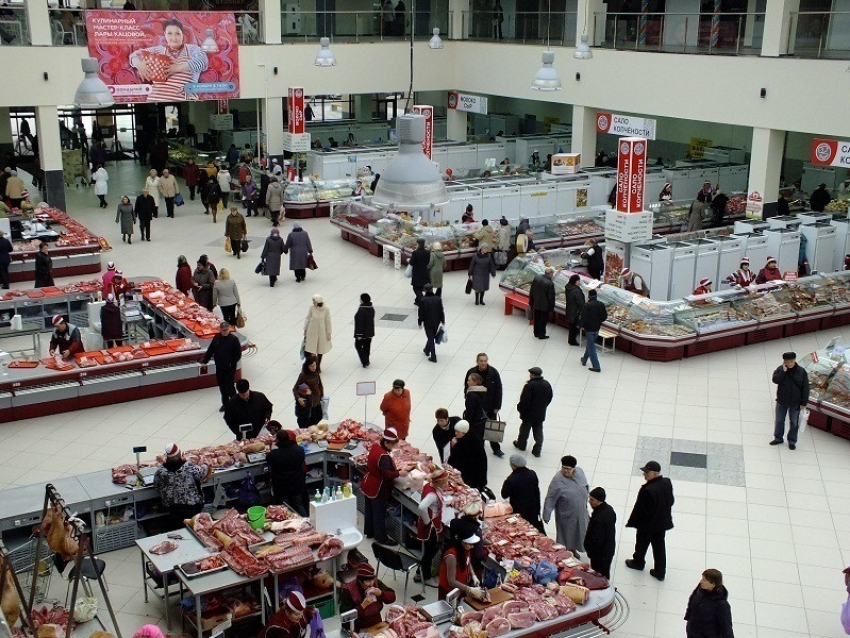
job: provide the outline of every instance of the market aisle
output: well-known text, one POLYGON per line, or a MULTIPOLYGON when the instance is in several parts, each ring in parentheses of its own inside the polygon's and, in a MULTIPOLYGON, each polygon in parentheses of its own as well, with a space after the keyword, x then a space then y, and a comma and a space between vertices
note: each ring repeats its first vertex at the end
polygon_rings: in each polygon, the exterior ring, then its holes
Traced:
MULTIPOLYGON (((575 454, 593 486, 602 485, 617 512, 620 529, 613 578, 630 605, 631 615, 620 636, 670 638, 684 633, 682 618, 688 596, 706 567, 722 569, 729 589, 738 638, 839 637, 838 610, 844 597, 840 571, 850 560, 850 498, 846 489, 850 458, 848 443, 817 430, 806 430, 796 451, 768 446, 772 430, 773 388, 769 377, 786 350, 808 353, 842 331, 833 330, 664 364, 645 362, 621 353, 602 355, 602 375, 590 374, 579 366, 579 349, 567 346, 566 331, 553 326, 548 342, 537 341, 519 315, 507 318, 495 282, 482 309, 463 293, 465 275, 448 272, 444 292, 450 340, 438 349, 439 364, 430 364, 421 352, 425 336, 417 330, 409 280, 368 253, 340 239, 338 230, 322 219, 302 223, 311 236, 319 268, 298 286, 286 271, 275 289, 253 271, 270 224, 265 218, 247 220, 253 248, 239 261, 223 251, 224 224, 201 214, 198 200, 177 209, 177 219, 154 219, 151 243, 122 244, 114 218, 120 195, 138 193, 145 173, 136 164, 109 165, 109 209, 99 210, 92 189, 68 190, 69 212, 110 241, 115 250, 103 256, 130 275, 149 274, 173 281, 177 255, 184 253, 192 264, 204 252, 219 268, 227 266, 238 284, 249 320, 244 332, 260 350, 244 360, 244 376, 275 403, 275 416, 288 427, 294 425, 291 391, 300 363, 298 356, 304 319, 312 294, 321 293, 332 311, 335 349, 322 361, 332 420, 363 417, 365 407, 354 391, 356 381, 377 380, 379 396, 368 399, 368 419, 379 424, 380 395, 401 377, 412 392, 414 408, 410 442, 434 454, 430 433, 435 408, 448 407, 452 415, 462 413, 462 376, 482 350, 501 373, 505 388, 504 411, 512 440, 518 424, 514 407, 530 366, 539 365, 556 392, 546 425, 543 458, 529 457, 529 467, 537 471, 544 492, 564 453, 575 454), (633 548, 634 532, 623 528, 642 481, 638 468, 650 455, 660 462, 675 487, 674 530, 668 534, 668 571, 665 583, 623 567, 633 548), (370 292, 379 314, 410 314, 402 323, 379 322, 370 369, 360 368, 353 346, 352 320, 361 292, 370 292), (707 469, 669 467, 670 451, 707 455, 707 469)), ((226 441, 230 436, 218 413, 218 391, 212 389, 0 425, 0 487, 43 483, 56 477, 109 468, 130 459, 133 444, 157 451, 173 440, 186 449, 226 441)), ((136 587, 138 553, 124 550, 106 556, 125 588, 136 587)), ((497 492, 509 470, 508 461, 490 456, 489 484, 497 492)), ((139 593, 122 607, 121 614, 158 613, 158 605, 138 603, 139 593)), ((280 231, 285 237, 293 222, 285 221, 280 231)), ((129 628, 138 618, 126 617, 129 628)))

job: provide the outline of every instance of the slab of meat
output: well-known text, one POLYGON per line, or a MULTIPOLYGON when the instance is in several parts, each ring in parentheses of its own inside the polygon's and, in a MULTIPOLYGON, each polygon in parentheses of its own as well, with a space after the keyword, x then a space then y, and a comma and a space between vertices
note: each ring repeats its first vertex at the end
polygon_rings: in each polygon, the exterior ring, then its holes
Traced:
POLYGON ((525 601, 519 600, 512 600, 506 602, 502 604, 503 611, 503 615, 525 611, 529 611, 529 605, 525 601))
POLYGON ((530 627, 536 621, 536 617, 534 613, 529 611, 526 611, 508 614, 507 618, 512 628, 517 629, 530 627))
POLYGON ((321 560, 331 558, 341 553, 344 547, 343 543, 339 538, 331 537, 324 541, 319 547, 317 551, 317 557, 321 560))
POLYGON ((235 571, 240 574, 250 577, 258 576, 268 571, 268 567, 260 561, 243 547, 234 543, 225 551, 220 554, 223 560, 235 571))
POLYGON ((484 616, 483 612, 475 611, 469 611, 471 612, 466 612, 461 615, 461 626, 465 626, 471 622, 480 622, 484 616))
POLYGON ((284 521, 298 517, 297 515, 284 505, 269 505, 266 510, 266 519, 273 521, 284 521))
POLYGON ((275 521, 271 523, 270 528, 272 532, 281 533, 303 532, 312 530, 313 529, 310 523, 307 519, 299 518, 291 518, 287 520, 275 521))
POLYGON ((131 483, 135 484, 136 480, 136 475, 137 469, 135 465, 129 465, 125 464, 112 469, 112 482, 118 484, 127 484, 131 483))
POLYGON ((500 636, 508 633, 511 629, 511 624, 506 618, 497 617, 485 626, 488 638, 500 636))
POLYGON ((498 617, 505 617, 503 611, 502 604, 498 604, 490 607, 485 610, 483 616, 481 620, 481 625, 486 625, 494 619, 498 617))
POLYGON ((150 552, 153 554, 161 555, 169 553, 177 549, 178 545, 176 542, 167 540, 150 548, 150 552))
POLYGON ((554 595, 550 599, 551 603, 555 605, 559 615, 566 615, 576 610, 576 604, 565 595, 559 593, 554 595))
POLYGON ((535 615, 538 621, 545 621, 555 619, 559 614, 555 607, 548 602, 532 603, 531 610, 535 615))
POLYGON ((299 535, 294 536, 291 540, 294 544, 302 544, 310 546, 318 546, 325 542, 328 537, 328 533, 313 532, 315 533, 297 536, 299 535))
POLYGON ((311 549, 306 545, 298 545, 287 548, 280 552, 265 556, 264 559, 267 565, 275 572, 281 572, 289 570, 295 567, 315 560, 315 557, 311 549))
POLYGON ((195 534, 202 543, 207 547, 216 551, 223 549, 223 543, 213 536, 208 531, 202 530, 195 530, 195 534))

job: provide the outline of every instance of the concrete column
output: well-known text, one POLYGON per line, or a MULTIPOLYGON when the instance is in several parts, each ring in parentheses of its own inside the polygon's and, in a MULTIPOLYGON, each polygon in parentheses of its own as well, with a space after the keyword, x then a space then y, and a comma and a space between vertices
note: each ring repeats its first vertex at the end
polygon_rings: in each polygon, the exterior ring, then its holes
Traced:
POLYGON ((447 139, 450 140, 464 142, 467 140, 467 116, 466 112, 452 109, 447 109, 447 139))
POLYGON ((52 44, 50 24, 47 2, 25 2, 28 27, 30 32, 30 41, 32 45, 49 46, 52 44))
POLYGON ((464 39, 470 31, 470 25, 465 23, 469 21, 470 0, 449 0, 448 9, 449 7, 450 33, 442 37, 455 40, 464 39))
POLYGON ((373 117, 373 109, 375 105, 374 100, 374 94, 358 94, 354 96, 354 102, 355 118, 357 122, 368 123, 372 121, 373 117))
POLYGON ((45 199, 50 205, 66 210, 64 180, 58 110, 57 106, 37 106, 35 110, 40 162, 44 177, 44 182, 41 189, 45 199))
POLYGON ((281 6, 280 0, 260 0, 259 5, 261 28, 261 37, 263 42, 267 44, 281 44, 282 21, 281 6))
POLYGON ((761 56, 776 57, 789 53, 789 36, 791 28, 796 28, 796 19, 792 22, 790 13, 800 11, 800 0, 767 0, 761 56))
POLYGON ((580 43, 582 33, 588 34, 588 44, 593 47, 595 43, 604 40, 605 20, 600 17, 595 25, 595 14, 606 12, 607 5, 604 0, 578 0, 577 5, 576 31, 575 40, 576 46, 580 43))
POLYGON ((279 155, 283 154, 283 135, 286 125, 283 121, 283 98, 277 97, 263 100, 263 105, 264 131, 267 137, 267 147, 269 155, 279 155))
MULTIPOLYGON (((783 156, 785 131, 754 127, 753 131, 748 189, 748 205, 758 204, 757 197, 761 197, 763 202, 762 219, 775 215, 783 156)), ((750 210, 751 213, 758 215, 758 211, 750 210)))
POLYGON ((10 113, 10 109, 7 107, 0 107, 0 157, 5 157, 8 151, 13 150, 14 146, 14 141, 12 135, 10 113))
POLYGON ((581 153, 581 166, 586 167, 594 165, 596 150, 596 109, 586 106, 574 105, 572 116, 572 130, 571 153, 581 153))

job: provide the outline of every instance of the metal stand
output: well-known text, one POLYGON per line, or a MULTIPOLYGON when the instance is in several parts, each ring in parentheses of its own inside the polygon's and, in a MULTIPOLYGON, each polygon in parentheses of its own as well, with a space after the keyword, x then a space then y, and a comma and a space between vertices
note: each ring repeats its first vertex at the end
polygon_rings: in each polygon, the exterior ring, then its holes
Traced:
MULTIPOLYGON (((31 613, 32 605, 26 607, 23 603, 24 599, 24 593, 17 575, 11 565, 11 561, 9 553, 4 543, 0 539, 0 590, 5 585, 7 577, 11 576, 11 579, 14 584, 19 600, 18 604, 23 610, 23 620, 22 625, 28 630, 31 635, 35 636, 35 629, 32 620, 31 613)), ((35 591, 37 583, 34 581, 32 585, 32 591, 35 591)), ((38 568, 38 560, 36 557, 36 573, 38 568)))

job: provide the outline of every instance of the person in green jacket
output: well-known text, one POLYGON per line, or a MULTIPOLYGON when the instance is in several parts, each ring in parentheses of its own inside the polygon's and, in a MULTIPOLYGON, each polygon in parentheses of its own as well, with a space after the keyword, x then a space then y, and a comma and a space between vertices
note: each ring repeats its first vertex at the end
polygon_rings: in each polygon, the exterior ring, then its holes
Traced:
POLYGON ((434 290, 434 295, 441 296, 441 291, 443 284, 443 275, 446 260, 440 242, 433 242, 431 249, 431 253, 429 259, 428 268, 429 278, 434 290))

